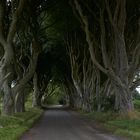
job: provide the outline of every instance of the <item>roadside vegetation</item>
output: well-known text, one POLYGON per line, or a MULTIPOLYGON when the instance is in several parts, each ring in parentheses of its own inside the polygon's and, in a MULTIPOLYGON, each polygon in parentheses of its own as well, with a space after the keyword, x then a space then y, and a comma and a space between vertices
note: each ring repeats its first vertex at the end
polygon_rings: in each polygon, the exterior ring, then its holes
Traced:
MULTIPOLYGON (((41 108, 45 105, 59 102, 64 103, 68 103, 71 108, 81 109, 82 111, 87 112, 97 120, 101 118, 99 121, 105 120, 103 124, 120 128, 116 133, 122 133, 123 128, 127 128, 124 133, 139 136, 138 131, 140 129, 127 127, 128 124, 135 124, 138 128, 139 116, 139 98, 136 98, 137 94, 135 91, 140 85, 140 0, 83 0, 26 0, 0 0, 0 91, 1 105, 0 107, 2 122, 0 122, 2 132, 6 127, 7 132, 6 136, 8 136, 10 131, 15 131, 19 134, 20 129, 9 130, 9 128, 20 126, 19 124, 26 124, 30 120, 35 120, 33 116, 40 115, 40 110, 33 111, 34 109, 28 110, 28 105, 41 108), (16 123, 10 126, 11 123, 4 124, 4 119, 10 119, 16 123), (28 116, 26 120, 18 118, 18 114, 28 116), (30 102, 26 99, 31 97, 30 102), (96 111, 103 113, 95 113, 96 111), (13 120, 13 116, 17 119, 13 120), (2 116, 9 116, 8 118, 2 116)), ((4 133, 0 138, 5 139, 4 133)))
POLYGON ((86 113, 82 111, 80 111, 81 114, 85 117, 86 117, 95 121, 96 124, 96 121, 98 126, 99 124, 99 128, 102 127, 106 130, 107 130, 115 134, 122 136, 127 137, 131 140, 140 140, 140 101, 139 99, 135 99, 134 102, 135 108, 137 108, 135 112, 131 112, 129 115, 130 116, 121 116, 116 112, 111 111, 101 112, 96 112, 86 113))
POLYGON ((30 99, 28 102, 27 100, 26 109, 28 109, 24 112, 20 113, 14 113, 13 115, 7 116, 8 115, 4 116, 1 116, 1 113, 0 116, 0 140, 16 140, 24 133, 31 128, 34 124, 41 116, 43 112, 43 110, 39 108, 31 108, 31 104, 30 99))

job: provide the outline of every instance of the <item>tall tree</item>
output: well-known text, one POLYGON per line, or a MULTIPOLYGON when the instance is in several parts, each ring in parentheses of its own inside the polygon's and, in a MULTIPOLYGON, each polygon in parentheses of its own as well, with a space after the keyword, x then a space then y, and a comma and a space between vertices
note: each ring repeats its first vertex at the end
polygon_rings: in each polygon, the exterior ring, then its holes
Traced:
MULTIPOLYGON (((132 39, 137 40, 136 46, 135 44, 132 49, 133 53, 131 59, 128 59, 129 53, 127 50, 128 48, 125 38, 126 32, 126 10, 126 1, 124 0, 120 1, 122 0, 115 1, 115 5, 113 5, 111 9, 111 5, 113 3, 107 0, 103 1, 99 1, 98 4, 95 0, 94 4, 97 5, 97 9, 90 0, 84 3, 79 1, 80 0, 74 0, 73 4, 72 2, 73 7, 78 14, 82 26, 85 33, 87 42, 89 47, 89 50, 93 64, 100 70, 107 75, 112 82, 112 83, 115 88, 115 98, 116 96, 115 107, 116 109, 123 113, 127 113, 134 110, 134 108, 132 100, 132 93, 130 90, 131 85, 132 87, 134 76, 135 78, 135 73, 139 70, 140 64, 139 59, 140 61, 140 50, 138 38, 139 38, 139 31, 134 34, 138 36, 137 37, 132 39), (97 58, 96 56, 95 47, 99 47, 101 51, 103 63, 104 67, 97 58), (97 33, 99 33, 100 37, 98 40, 97 33), (131 78, 130 80, 130 75, 134 75, 131 78), (131 70, 133 66, 134 70, 131 70), (91 24, 94 22, 94 25, 91 24), (97 10, 98 8, 98 11, 94 11, 97 10)), ((138 24, 138 19, 137 22, 136 24, 138 24)))
POLYGON ((18 4, 16 1, 9 1, 1 0, 0 3, 0 43, 3 48, 4 52, 4 53, 0 62, 0 80, 1 78, 0 86, 4 93, 3 108, 3 113, 5 114, 9 114, 13 112, 13 99, 12 95, 11 84, 13 79, 14 71, 14 38, 16 34, 17 28, 17 26, 19 19, 20 18, 26 3, 26 0, 20 0, 18 4))

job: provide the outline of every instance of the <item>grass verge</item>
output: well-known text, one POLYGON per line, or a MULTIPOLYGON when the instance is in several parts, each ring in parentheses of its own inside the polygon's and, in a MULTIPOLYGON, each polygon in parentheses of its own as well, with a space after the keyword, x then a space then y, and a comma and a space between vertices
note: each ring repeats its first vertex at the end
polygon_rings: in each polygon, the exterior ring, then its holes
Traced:
POLYGON ((140 112, 135 112, 135 115, 139 117, 135 118, 128 118, 130 119, 121 117, 116 113, 112 112, 99 113, 99 112, 86 113, 80 112, 82 115, 93 120, 94 120, 99 123, 102 127, 111 132, 118 135, 127 137, 131 140, 140 140, 140 112))
POLYGON ((30 128, 31 128, 34 123, 39 119, 43 112, 41 109, 36 108, 32 108, 25 112, 21 113, 14 114, 13 116, 0 116, 0 140, 16 140, 26 131, 30 128))

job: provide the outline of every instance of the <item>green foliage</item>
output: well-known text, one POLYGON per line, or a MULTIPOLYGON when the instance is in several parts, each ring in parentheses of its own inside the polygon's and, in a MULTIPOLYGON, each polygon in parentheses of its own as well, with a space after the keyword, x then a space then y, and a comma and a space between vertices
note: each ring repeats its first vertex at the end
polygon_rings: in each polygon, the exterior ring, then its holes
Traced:
POLYGON ((46 97, 46 98, 45 102, 49 105, 55 104, 59 104, 62 99, 63 101, 64 97, 64 93, 62 89, 62 88, 59 87, 59 88, 54 89, 53 93, 55 93, 51 95, 53 96, 46 97))
POLYGON ((136 99, 135 101, 134 99, 134 105, 137 110, 140 110, 140 100, 136 99))
POLYGON ((23 113, 19 113, 15 114, 12 116, 0 116, 0 139, 3 140, 17 140, 17 138, 21 136, 24 132, 30 128, 37 119, 41 116, 42 112, 43 111, 37 108, 33 108, 35 109, 31 109, 28 111, 23 113))
POLYGON ((134 99, 136 99, 140 100, 140 93, 139 92, 135 90, 133 94, 134 99))
POLYGON ((46 102, 48 105, 59 104, 59 98, 58 94, 54 94, 54 95, 50 97, 47 99, 46 98, 46 102))

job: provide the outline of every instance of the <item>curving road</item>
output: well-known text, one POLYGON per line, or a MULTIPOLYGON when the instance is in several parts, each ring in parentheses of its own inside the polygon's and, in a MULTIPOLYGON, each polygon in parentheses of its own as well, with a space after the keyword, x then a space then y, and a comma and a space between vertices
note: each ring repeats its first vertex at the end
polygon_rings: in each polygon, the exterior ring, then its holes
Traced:
POLYGON ((64 110, 57 109, 53 109, 51 110, 47 110, 44 114, 40 121, 31 129, 19 139, 22 140, 126 140, 126 139, 106 133, 102 132, 104 131, 99 130, 95 127, 94 126, 93 121, 92 123, 88 120, 86 120, 80 117, 80 116, 73 112, 64 110))

